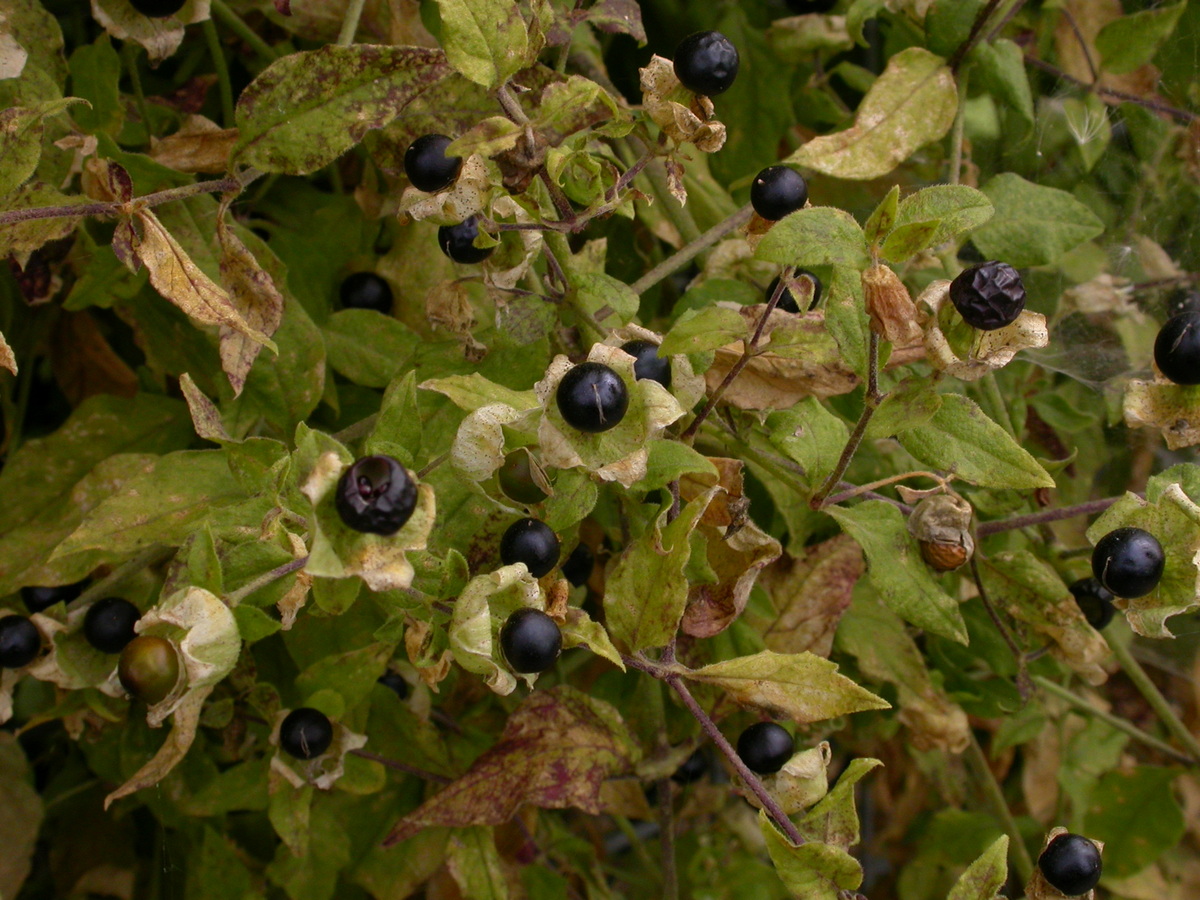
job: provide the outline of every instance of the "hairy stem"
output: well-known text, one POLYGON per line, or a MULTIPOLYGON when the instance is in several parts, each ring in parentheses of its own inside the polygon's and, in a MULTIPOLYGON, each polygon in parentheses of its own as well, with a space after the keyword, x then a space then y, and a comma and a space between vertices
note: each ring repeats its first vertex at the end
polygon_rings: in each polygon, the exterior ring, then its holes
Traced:
POLYGON ((878 334, 871 330, 869 338, 868 353, 868 382, 864 400, 864 408, 854 430, 851 434, 834 470, 826 480, 820 489, 810 500, 810 506, 818 511, 826 505, 829 494, 837 487, 848 468, 865 434, 866 429, 876 410, 884 398, 878 388, 879 350, 880 339, 878 334))
POLYGON ((1189 124, 1200 119, 1200 115, 1165 103, 1148 99, 1122 91, 1109 88, 1099 84, 1092 85, 1072 76, 1061 69, 1034 56, 1026 55, 1024 58, 1025 62, 1060 79, 1084 88, 1089 91, 1119 100, 1136 104, 1149 109, 1169 115, 1181 122, 1189 124))
POLYGON ((506 84, 497 87, 497 98, 505 113, 513 122, 522 125, 530 125, 530 119, 511 92, 506 84))
POLYGON ((967 759, 977 771, 979 782, 989 803, 1010 839, 1009 853, 1022 883, 1028 882, 1032 876, 1034 865, 1001 787, 996 778, 976 737, 972 731, 971 740, 966 752, 967 759))
POLYGON ((978 537, 984 537, 1006 531, 1034 526, 1079 516, 1087 516, 1102 512, 1121 498, 1113 497, 1060 508, 993 521, 980 523, 977 528, 978 537))
POLYGON ((379 763, 385 767, 413 775, 423 780, 440 784, 450 784, 451 778, 430 772, 400 761, 387 758, 362 749, 351 749, 349 754, 379 763))
POLYGON ((632 290, 639 295, 691 262, 696 256, 748 222, 753 214, 752 206, 747 204, 729 217, 711 228, 657 265, 631 285, 632 290))
POLYGON ((241 601, 256 591, 277 580, 303 568, 308 563, 308 555, 293 560, 275 568, 252 580, 238 589, 225 595, 225 602, 231 607, 238 605, 241 601))
POLYGON ((910 478, 921 477, 932 479, 942 484, 946 484, 946 478, 936 473, 921 470, 898 474, 863 485, 856 486, 846 489, 841 492, 826 499, 825 505, 834 505, 857 496, 873 493, 875 489, 893 484, 910 478))
POLYGON ((1133 656, 1128 647, 1115 635, 1113 630, 1107 630, 1102 633, 1122 669, 1129 678, 1169 731, 1195 760, 1200 760, 1200 743, 1179 718, 1167 700, 1154 684, 1146 672, 1133 656))

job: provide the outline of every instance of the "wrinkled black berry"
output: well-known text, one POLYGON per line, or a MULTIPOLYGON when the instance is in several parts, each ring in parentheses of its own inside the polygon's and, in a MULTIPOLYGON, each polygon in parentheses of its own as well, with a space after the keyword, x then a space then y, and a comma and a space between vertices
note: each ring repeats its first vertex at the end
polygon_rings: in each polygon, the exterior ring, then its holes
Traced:
POLYGON ((500 641, 505 658, 514 671, 524 674, 540 673, 550 668, 559 656, 562 644, 562 634, 554 620, 544 612, 531 608, 522 608, 511 614, 501 628, 500 641))
POLYGON ((458 225, 440 227, 437 234, 438 245, 447 256, 454 261, 463 264, 478 264, 487 259, 494 252, 495 246, 483 248, 475 246, 474 242, 479 233, 477 217, 473 216, 458 225))
POLYGON ((413 514, 417 499, 417 489, 404 467, 392 457, 381 455, 360 458, 343 473, 339 480, 335 495, 335 506, 343 523, 355 531, 390 536, 400 530, 413 514))
POLYGON ((1154 347, 1154 360, 1162 374, 1174 383, 1182 385, 1200 385, 1200 312, 1190 311, 1173 316, 1163 325, 1157 336, 1154 347))
POLYGON ((964 320, 974 327, 985 331, 999 329, 1014 322, 1025 306, 1026 294, 1020 275, 1013 267, 1004 262, 990 261, 969 267, 959 274, 950 285, 950 299, 964 320))
POLYGON ((145 16, 153 18, 163 18, 171 16, 180 11, 185 4, 186 0, 130 0, 131 6, 138 12, 145 16))
POLYGON ((585 362, 570 369, 561 379, 556 392, 556 400, 559 411, 567 424, 578 430, 590 433, 601 433, 618 425, 628 409, 628 391, 622 378, 612 368, 597 362, 585 362))
POLYGON ((673 62, 675 75, 684 86, 695 93, 714 96, 726 91, 733 83, 738 73, 740 59, 738 51, 725 35, 715 31, 696 32, 685 38, 676 48, 673 62))
POLYGON ((743 763, 752 771, 758 774, 768 775, 779 771, 794 753, 794 741, 791 735, 781 726, 773 722, 760 722, 746 728, 739 737, 737 743, 737 752, 743 763))
POLYGON ((457 178, 462 166, 462 158, 458 156, 445 156, 445 150, 453 142, 450 137, 440 134, 426 134, 413 141, 405 152, 404 165, 405 172, 411 183, 419 190, 431 193, 440 191, 452 185, 457 178))
POLYGON ((1097 630, 1101 630, 1109 624, 1114 617, 1113 594, 1104 588, 1096 578, 1083 578, 1072 583, 1069 589, 1088 623, 1097 630))
POLYGON ((776 221, 795 211, 804 207, 808 198, 807 184, 802 175, 787 166, 777 165, 765 168, 758 173, 751 187, 751 203, 756 213, 765 220, 776 221))
POLYGON ((36 613, 41 612, 59 602, 68 603, 77 598, 83 592, 89 581, 85 579, 72 584, 57 586, 29 586, 21 588, 20 592, 22 599, 30 613, 36 613))
POLYGON ((680 784, 690 784, 700 779, 708 771, 710 762, 705 748, 701 747, 696 749, 679 767, 671 776, 672 780, 680 784))
POLYGON ((28 618, 13 614, 0 618, 0 668, 16 669, 27 665, 37 657, 41 646, 41 637, 36 627, 28 618))
POLYGON ((126 691, 136 698, 150 705, 161 702, 172 692, 178 679, 180 669, 178 655, 170 641, 160 636, 140 635, 128 643, 121 652, 118 667, 118 679, 126 691))
POLYGON ((539 578, 549 573, 558 563, 560 552, 559 540, 551 528, 539 519, 525 518, 513 523, 505 532, 500 541, 500 556, 504 565, 512 565, 519 562, 524 563, 534 577, 539 578))
POLYGON ((83 633, 90 645, 104 653, 112 654, 120 652, 136 635, 134 627, 142 614, 133 603, 121 598, 110 597, 98 601, 89 608, 84 618, 83 633))
POLYGON ((1053 839, 1039 857, 1038 865, 1046 882, 1063 894, 1073 896, 1085 894, 1097 885, 1102 873, 1101 855, 1093 842, 1081 835, 1065 832, 1053 839))
POLYGON ((352 274, 343 280, 340 286, 339 295, 343 308, 372 310, 386 314, 390 314, 393 304, 393 293, 387 281, 373 272, 364 271, 352 274))
MULTIPOLYGON (((820 301, 822 292, 822 284, 817 274, 805 269, 796 269, 795 274, 795 279, 804 279, 810 282, 812 286, 812 297, 807 306, 808 310, 814 309, 820 301)), ((793 313, 798 313, 802 312, 795 296, 790 289, 785 287, 775 308, 793 313)), ((781 279, 777 277, 770 284, 764 294, 768 303, 781 279)))
POLYGON ((574 549, 562 565, 561 570, 563 575, 569 583, 577 587, 586 584, 590 577, 594 567, 594 557, 587 545, 580 543, 574 549))
POLYGON ((298 759, 309 760, 321 755, 330 747, 333 737, 333 727, 328 717, 316 709, 304 707, 291 711, 281 723, 279 735, 279 745, 288 754, 298 759))
POLYGON ((657 382, 665 388, 669 389, 671 385, 671 359, 658 356, 658 345, 646 340, 635 340, 624 343, 620 349, 635 358, 634 372, 637 380, 652 380, 657 382))
POLYGON ((1118 597, 1130 599, 1141 597, 1153 591, 1161 578, 1165 563, 1165 554, 1159 541, 1150 533, 1134 527, 1122 527, 1110 532, 1100 539, 1093 550, 1092 561, 1093 574, 1107 590, 1118 597))
POLYGON ((391 689, 402 700, 406 698, 408 694, 409 688, 408 684, 401 675, 393 671, 389 670, 377 679, 379 683, 391 689))

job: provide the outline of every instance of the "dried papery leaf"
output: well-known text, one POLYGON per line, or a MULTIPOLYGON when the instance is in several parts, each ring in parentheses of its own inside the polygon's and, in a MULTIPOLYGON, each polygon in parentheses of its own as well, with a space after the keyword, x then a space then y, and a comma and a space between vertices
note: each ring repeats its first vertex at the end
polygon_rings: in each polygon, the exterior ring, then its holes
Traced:
POLYGON ((2 334, 0 334, 0 367, 8 370, 15 377, 18 373, 17 363, 13 351, 2 334))
POLYGON ((775 612, 772 620, 755 615, 749 622, 762 636, 767 648, 780 653, 797 653, 808 651, 822 657, 828 657, 832 649, 834 634, 843 614, 849 606, 854 587, 865 572, 865 563, 860 546, 848 534, 838 536, 805 549, 803 555, 797 557, 785 556, 765 568, 759 578, 759 583, 771 599, 775 612))
POLYGON ((29 54, 11 34, 5 33, 0 35, 0 79, 10 79, 19 77, 25 67, 29 54))
POLYGON ((744 496, 743 460, 718 457, 706 457, 707 461, 713 466, 717 474, 715 480, 710 473, 685 473, 679 478, 681 499, 685 502, 690 502, 705 493, 715 484, 721 488, 711 499, 700 521, 703 525, 725 528, 735 523, 742 524, 746 519, 747 500, 744 496))
MULTIPOLYGON (((335 719, 331 722, 333 729, 333 738, 326 752, 310 760, 299 760, 277 749, 270 763, 271 772, 280 776, 291 784, 293 788, 299 789, 310 784, 321 790, 329 790, 344 774, 346 757, 351 751, 359 749, 367 743, 367 735, 353 732, 335 719)), ((278 747, 280 725, 290 711, 280 710, 273 725, 271 743, 278 747)))
MULTIPOLYGON (((821 741, 814 747, 797 752, 784 765, 780 771, 762 779, 763 786, 786 814, 791 815, 809 808, 822 799, 828 793, 828 768, 832 759, 831 745, 826 741, 821 741)), ((739 783, 738 791, 754 808, 761 809, 762 805, 755 793, 739 783)))
POLYGON ((644 111, 677 144, 693 143, 701 152, 712 153, 718 151, 725 144, 726 130, 724 124, 713 119, 714 106, 708 97, 693 94, 682 86, 675 74, 672 61, 655 54, 645 68, 639 69, 644 111))
POLYGON ((201 115, 191 115, 186 118, 179 129, 165 138, 153 140, 149 156, 162 165, 184 172, 208 174, 223 174, 228 170, 230 157, 238 139, 238 129, 225 129, 201 115))
POLYGON ((1126 386, 1124 401, 1124 420, 1128 427, 1151 427, 1159 429, 1170 450, 1178 450, 1200 444, 1200 388, 1175 384, 1159 376, 1155 382, 1132 380, 1126 386))
POLYGON ((164 18, 152 18, 137 12, 127 0, 91 0, 92 15, 112 36, 122 41, 132 40, 144 47, 152 65, 156 64, 170 56, 177 50, 184 37, 184 26, 204 21, 210 18, 210 0, 188 0, 179 12, 164 18))
POLYGON ((300 611, 306 603, 314 578, 311 573, 302 570, 296 573, 296 578, 293 584, 277 602, 276 607, 280 615, 281 629, 286 631, 291 629, 300 611))
POLYGON ((190 374, 185 372, 180 377, 180 388, 188 405, 194 427, 198 436, 205 439, 220 443, 231 441, 218 408, 196 385, 190 374))
POLYGON ((685 634, 698 638, 712 637, 729 627, 745 609, 750 593, 761 570, 780 556, 781 547, 778 541, 749 520, 729 535, 723 529, 702 525, 698 531, 706 537, 708 566, 717 577, 716 584, 693 584, 688 591, 688 604, 680 625, 685 634))
POLYGON ((866 310, 870 319, 871 329, 885 340, 900 346, 908 346, 921 340, 922 332, 918 318, 918 311, 906 288, 892 269, 885 265, 875 264, 861 274, 866 310))
POLYGON ((92 157, 85 162, 81 181, 84 192, 93 199, 106 202, 129 203, 133 196, 133 185, 132 180, 125 168, 114 162, 96 157, 92 157))
POLYGON ((475 327, 475 316, 465 286, 460 281, 446 281, 435 285, 425 296, 425 311, 428 322, 436 329, 444 329, 456 335, 468 334, 475 327))
POLYGON ((976 381, 987 374, 1008 364, 1020 350, 1046 347, 1049 341, 1046 319, 1042 314, 1026 310, 1021 312, 1014 322, 1001 328, 978 333, 970 355, 965 359, 958 356, 938 324, 938 312, 949 303, 949 281, 940 280, 932 283, 922 292, 917 302, 925 305, 933 312, 926 322, 924 341, 928 361, 938 370, 964 381, 976 381))
POLYGON ((1073 311, 1078 311, 1086 315, 1111 314, 1123 317, 1132 316, 1144 321, 1145 315, 1133 300, 1134 294, 1130 279, 1106 273, 1102 274, 1088 281, 1074 286, 1064 291, 1059 307, 1061 315, 1073 311))
POLYGON ((565 685, 532 694, 510 715, 500 740, 475 760, 465 774, 399 821, 384 843, 392 846, 425 828, 443 826, 497 825, 508 821, 524 805, 555 809, 577 807, 595 816, 602 812, 601 786, 606 779, 629 771, 641 755, 619 713, 611 706, 565 685))

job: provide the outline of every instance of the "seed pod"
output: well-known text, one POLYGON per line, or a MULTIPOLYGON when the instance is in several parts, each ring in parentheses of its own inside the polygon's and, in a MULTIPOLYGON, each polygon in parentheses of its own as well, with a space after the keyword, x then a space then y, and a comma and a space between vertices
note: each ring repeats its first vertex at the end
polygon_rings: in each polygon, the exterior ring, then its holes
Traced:
POLYGON ((862 273, 861 279, 864 290, 866 309, 870 318, 871 330, 897 346, 905 346, 921 342, 922 331, 918 318, 918 311, 907 289, 896 274, 886 265, 875 264, 862 273))
POLYGON ((919 543, 923 559, 936 571, 943 572, 958 568, 969 560, 974 550, 974 542, 969 530, 973 508, 957 493, 949 492, 927 497, 919 502, 908 520, 907 529, 919 543))

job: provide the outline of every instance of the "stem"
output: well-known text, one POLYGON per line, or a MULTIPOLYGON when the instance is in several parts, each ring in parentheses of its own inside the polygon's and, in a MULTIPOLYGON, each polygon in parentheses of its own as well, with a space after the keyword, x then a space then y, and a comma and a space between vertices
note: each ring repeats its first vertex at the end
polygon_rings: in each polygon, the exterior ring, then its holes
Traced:
POLYGON ((674 201, 664 164, 650 165, 645 168, 645 173, 651 183, 655 197, 661 201, 663 209, 676 228, 682 240, 686 242, 693 242, 701 237, 701 232, 690 211, 686 206, 674 201))
POLYGON ((513 122, 522 125, 530 125, 530 120, 519 103, 509 90, 506 83, 497 87, 497 98, 505 113, 513 122))
POLYGON ((575 226, 577 218, 569 199, 558 185, 553 180, 544 166, 537 173, 539 178, 546 187, 557 212, 562 222, 572 230, 576 230, 575 226))
POLYGON ((210 18, 203 22, 203 29, 209 52, 216 70, 222 110, 222 123, 224 128, 232 128, 234 124, 234 108, 232 88, 227 62, 214 21, 210 18))
POLYGON ((1200 761, 1189 756, 1125 720, 1093 705, 1069 690, 1042 676, 1035 675, 1032 680, 1041 688, 1062 700, 1080 712, 1093 717, 1128 735, 1133 739, 1168 756, 1181 763, 1193 766, 1200 765, 1200 761))
POLYGON ((373 761, 392 769, 410 774, 427 781, 443 784, 451 783, 451 778, 424 770, 406 763, 384 757, 362 749, 351 749, 349 754, 373 761))
POLYGON ((984 537, 1005 531, 1040 525, 1050 522, 1082 516, 1087 516, 1102 512, 1121 498, 1113 497, 1088 502, 1072 506, 1055 509, 988 522, 980 523, 977 529, 977 536, 984 537))
POLYGON ((1059 68, 1036 57, 1025 55, 1025 62, 1060 79, 1084 88, 1088 91, 1097 93, 1115 99, 1136 104, 1149 109, 1169 115, 1186 124, 1199 120, 1200 115, 1168 104, 1150 100, 1126 92, 1113 89, 1098 84, 1093 85, 1076 78, 1059 68))
POLYGON ((929 478, 938 482, 943 485, 947 482, 945 477, 932 472, 924 471, 913 471, 896 475, 863 485, 852 487, 826 499, 825 505, 834 505, 857 496, 871 493, 877 488, 883 487, 909 478, 920 477, 929 478))
POLYGON ((151 122, 138 67, 137 53, 138 45, 132 41, 126 41, 122 48, 122 54, 133 91, 138 114, 147 133, 147 144, 152 136, 151 122))
POLYGON ((972 575, 982 603, 990 618, 1013 655, 1018 667, 1017 680, 1017 687, 1022 700, 1027 700, 1032 694, 1032 685, 1027 669, 1027 662, 1025 656, 1008 627, 1001 618, 988 597, 980 575, 976 557, 972 555, 970 561, 972 575))
POLYGON ((1170 732, 1184 747, 1195 760, 1200 760, 1200 743, 1179 718, 1145 671, 1132 655, 1128 647, 1110 631, 1102 633, 1121 667, 1170 732))
POLYGON ((827 498, 843 477, 864 437, 867 426, 884 397, 878 390, 879 350, 880 337, 876 332, 871 331, 869 336, 868 379, 864 408, 854 430, 851 434, 835 468, 820 489, 810 500, 810 506, 817 511, 825 506, 827 498))
POLYGON ((1010 855, 1022 882, 1027 883, 1032 876, 1034 865, 1022 836, 1013 817, 1001 787, 997 781, 975 735, 971 731, 971 741, 966 751, 967 759, 977 770, 986 797, 1010 838, 1010 855))
POLYGON ((358 439, 370 433, 377 423, 379 417, 379 413, 374 413, 348 426, 344 429, 332 435, 334 439, 344 444, 358 439))
POLYGON ((987 21, 1003 0, 988 0, 987 4, 977 14, 966 39, 960 44, 948 61, 948 65, 952 71, 956 72, 967 54, 977 42, 987 21))
POLYGON ((988 402, 989 406, 993 407, 999 419, 999 424, 1015 437, 1019 436, 1007 405, 999 388, 994 372, 988 372, 981 380, 981 385, 988 402))
POLYGON ((230 9, 224 0, 211 0, 211 10, 214 15, 258 54, 270 63, 279 58, 281 54, 264 41, 257 33, 244 22, 237 13, 230 9))
POLYGON ((639 295, 688 264, 692 259, 717 242, 749 221, 753 213, 752 205, 748 204, 729 217, 711 228, 657 265, 631 285, 632 290, 639 295))
POLYGON ((417 479, 423 479, 430 473, 436 469, 450 458, 451 454, 447 451, 434 459, 424 467, 417 472, 417 479))
POLYGON ((111 593, 115 587, 131 576, 170 557, 175 551, 171 548, 154 546, 122 564, 107 575, 84 591, 70 604, 75 608, 79 608, 111 593))
POLYGON ((970 68, 963 70, 959 76, 958 91, 958 103, 953 128, 951 142, 952 153, 949 177, 949 183, 955 185, 960 184, 963 158, 965 119, 968 91, 970 68))
POLYGON ((232 607, 236 606, 244 599, 263 587, 304 567, 308 561, 309 556, 304 556, 277 567, 252 580, 237 590, 229 593, 224 598, 228 606, 232 607))
POLYGON ((349 0, 337 42, 338 46, 347 47, 353 43, 365 4, 365 0, 349 0))
POLYGON ((748 769, 716 725, 691 694, 679 675, 667 675, 654 666, 655 677, 660 677, 675 690, 685 705, 697 720, 705 733, 722 752, 746 785, 753 793, 793 845, 799 846, 806 843, 793 822, 782 810, 763 786, 759 778, 748 769))

